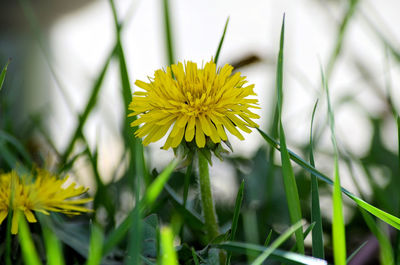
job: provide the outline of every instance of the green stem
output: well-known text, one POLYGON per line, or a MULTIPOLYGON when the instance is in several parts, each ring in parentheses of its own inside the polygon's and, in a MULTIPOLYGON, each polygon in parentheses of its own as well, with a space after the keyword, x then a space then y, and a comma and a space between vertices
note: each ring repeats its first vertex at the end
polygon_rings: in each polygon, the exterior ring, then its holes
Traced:
POLYGON ((208 240, 211 240, 215 238, 219 235, 218 227, 212 194, 211 189, 209 174, 208 165, 208 161, 204 155, 200 152, 198 152, 199 174, 200 193, 205 222, 207 235, 208 240))

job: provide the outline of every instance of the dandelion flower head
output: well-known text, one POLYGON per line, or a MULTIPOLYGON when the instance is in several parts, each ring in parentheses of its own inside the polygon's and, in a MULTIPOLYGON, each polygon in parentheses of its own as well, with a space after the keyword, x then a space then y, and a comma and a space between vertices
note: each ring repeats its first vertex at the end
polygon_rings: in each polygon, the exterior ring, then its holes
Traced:
POLYGON ((35 180, 30 176, 20 176, 14 171, 7 173, 0 174, 0 225, 4 220, 11 209, 12 213, 12 219, 11 234, 17 234, 19 217, 23 214, 29 222, 33 223, 37 221, 33 212, 34 211, 49 215, 49 211, 58 212, 70 215, 77 215, 83 212, 89 212, 92 211, 80 205, 92 201, 92 198, 83 198, 72 200, 67 199, 81 195, 89 189, 82 187, 75 187, 75 183, 65 186, 68 177, 61 179, 47 171, 42 170, 38 170, 35 180))
POLYGON ((135 92, 129 107, 132 112, 129 116, 139 115, 139 118, 132 122, 131 126, 143 125, 134 133, 139 138, 145 137, 142 144, 146 145, 159 140, 170 131, 163 149, 176 148, 184 140, 188 142, 194 141, 199 148, 204 148, 208 139, 217 144, 228 139, 225 129, 241 140, 245 139, 239 130, 249 133, 252 131, 249 127, 259 127, 252 119, 259 119, 258 115, 249 110, 258 108, 258 100, 254 98, 248 98, 248 96, 256 96, 253 84, 247 85, 246 77, 241 76, 239 72, 232 74, 233 67, 227 64, 218 69, 213 61, 206 63, 204 67, 199 69, 195 63, 189 61, 184 64, 180 63, 172 65, 165 70, 156 70, 153 78, 149 78, 149 83, 138 80, 134 83, 145 91, 135 92))

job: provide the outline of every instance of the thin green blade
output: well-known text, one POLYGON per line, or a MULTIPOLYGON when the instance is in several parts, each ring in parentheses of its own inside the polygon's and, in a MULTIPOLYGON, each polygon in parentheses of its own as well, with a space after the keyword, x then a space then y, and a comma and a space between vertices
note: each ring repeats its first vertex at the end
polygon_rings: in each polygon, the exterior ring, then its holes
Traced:
POLYGON ((345 229, 343 213, 342 198, 341 188, 340 184, 339 167, 339 154, 336 141, 335 132, 334 114, 331 105, 328 85, 325 79, 322 69, 321 68, 322 83, 326 93, 328 105, 328 110, 329 122, 331 133, 331 137, 332 143, 334 150, 334 179, 333 202, 333 221, 332 225, 333 241, 333 251, 335 264, 342 265, 346 265, 346 250, 345 229))
POLYGON ((222 47, 226 33, 229 22, 229 19, 231 18, 228 17, 225 24, 224 30, 219 43, 215 56, 214 61, 216 65, 217 65, 219 57, 222 47))
MULTIPOLYGON (((314 257, 324 259, 324 248, 323 237, 322 222, 320 208, 319 195, 318 182, 317 177, 313 174, 311 174, 311 222, 316 224, 315 225, 312 231, 312 253, 314 257)), ((315 166, 313 151, 313 125, 315 114, 316 109, 318 104, 317 100, 313 109, 310 130, 310 163, 314 168, 315 166)))
POLYGON ((275 240, 268 249, 267 249, 260 255, 257 258, 252 264, 253 265, 261 265, 277 248, 291 236, 291 235, 302 227, 302 224, 300 220, 299 222, 292 226, 288 229, 275 240))
MULTIPOLYGON (((276 81, 278 97, 279 121, 279 133, 281 145, 281 153, 282 167, 283 179, 285 190, 288 206, 291 222, 293 224, 295 224, 301 220, 302 218, 300 203, 298 192, 293 170, 287 148, 286 143, 284 130, 282 122, 283 87, 283 58, 284 36, 285 17, 283 17, 280 40, 280 46, 278 58, 277 73, 276 81)), ((295 233, 296 237, 297 248, 300 253, 304 253, 304 244, 303 231, 300 229, 295 233)))
POLYGON ((5 78, 9 63, 10 63, 10 60, 8 60, 8 61, 5 66, 4 66, 0 75, 0 92, 4 83, 5 78))

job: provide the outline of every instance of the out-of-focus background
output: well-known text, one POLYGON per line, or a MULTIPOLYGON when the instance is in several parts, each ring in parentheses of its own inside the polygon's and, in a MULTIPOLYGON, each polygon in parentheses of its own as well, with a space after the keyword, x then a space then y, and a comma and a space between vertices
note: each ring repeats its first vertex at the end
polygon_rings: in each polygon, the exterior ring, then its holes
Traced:
MULTIPOLYGON (((220 59, 220 64, 251 61, 239 69, 251 83, 255 83, 261 106, 261 128, 267 128, 275 99, 275 67, 282 16, 286 13, 285 74, 285 99, 284 118, 290 146, 304 145, 308 139, 311 112, 316 99, 323 99, 320 74, 321 66, 330 71, 329 83, 337 119, 337 136, 340 145, 358 156, 364 156, 369 149, 374 128, 369 118, 387 115, 386 95, 391 92, 394 103, 398 105, 399 92, 396 85, 399 78, 397 63, 389 54, 390 50, 385 44, 397 47, 400 29, 396 27, 400 5, 399 1, 355 1, 352 14, 345 20, 351 1, 321 1, 313 0, 291 1, 253 1, 246 3, 239 1, 183 1, 173 0, 170 5, 176 61, 191 60, 200 64, 209 60, 215 53, 226 19, 231 18, 220 59), (334 55, 338 38, 344 38, 332 70, 326 68, 334 55), (346 29, 341 36, 340 30, 344 21, 346 29)), ((0 26, 0 55, 3 63, 11 56, 10 73, 7 82, 12 85, 3 93, 11 95, 7 100, 12 107, 16 123, 26 124, 34 115, 44 115, 44 124, 58 149, 64 149, 76 123, 76 114, 81 112, 88 98, 91 85, 115 44, 113 20, 108 1, 33 1, 29 3, 22 0, 2 2, 0 26)), ((132 1, 116 1, 119 17, 125 20, 122 36, 132 85, 136 79, 144 80, 153 75, 154 71, 167 65, 166 49, 164 43, 164 28, 161 2, 156 0, 132 1)), ((91 145, 99 144, 100 167, 105 178, 110 177, 112 171, 122 155, 122 144, 117 130, 121 127, 123 106, 119 91, 121 87, 118 77, 117 64, 112 64, 99 98, 96 114, 91 116, 83 131, 91 145)), ((261 137, 254 132, 247 139, 244 145, 232 138, 234 148, 238 153, 248 155, 254 153, 262 142, 261 137)), ((396 151, 394 123, 383 119, 382 140, 388 149, 396 151)), ((152 155, 166 157, 160 163, 165 163, 169 158, 164 151, 158 150, 162 143, 151 144, 152 155)), ((329 150, 330 138, 323 133, 323 137, 316 150, 329 150)), ((317 124, 326 122, 324 106, 320 103, 317 124)))
MULTIPOLYGON (((380 201, 374 194, 375 189, 385 190, 394 177, 392 154, 397 152, 397 128, 391 112, 400 106, 399 80, 400 36, 399 18, 400 2, 395 0, 376 1, 362 0, 235 1, 227 0, 214 1, 170 0, 169 4, 174 50, 176 61, 191 60, 201 64, 210 60, 215 53, 227 18, 229 23, 219 62, 233 64, 254 85, 260 101, 260 128, 269 131, 274 111, 276 62, 283 13, 286 17, 285 42, 284 112, 283 120, 290 149, 301 152, 308 144, 312 109, 317 99, 319 100, 315 123, 316 139, 316 167, 331 175, 333 165, 330 133, 327 126, 326 102, 321 83, 321 67, 327 76, 336 118, 336 135, 343 158, 341 162, 342 186, 359 195, 356 182, 367 198, 380 201), (374 154, 379 157, 381 164, 372 165, 367 171, 361 162, 346 163, 345 158, 355 158, 365 162, 374 154)), ((3 127, 19 128, 15 133, 31 142, 32 150, 40 150, 40 155, 52 163, 52 152, 64 151, 77 123, 77 114, 82 113, 94 82, 115 45, 115 29, 109 2, 104 0, 79 1, 21 0, 3 0, 0 6, 0 65, 12 58, 1 98, 0 121, 3 127), (49 145, 49 138, 55 146, 42 148, 49 145)), ((157 69, 165 67, 168 63, 164 29, 163 6, 160 0, 133 1, 116 0, 118 17, 123 21, 122 38, 132 90, 136 90, 134 80, 146 80, 157 69)), ((105 182, 111 181, 124 155, 124 147, 120 132, 124 119, 118 63, 112 61, 105 77, 95 110, 82 131, 92 148, 98 148, 99 170, 105 182)), ((229 204, 233 202, 237 188, 233 168, 216 160, 212 172, 216 197, 229 204)), ((231 138, 235 156, 254 158, 264 142, 257 132, 252 132, 244 142, 231 138)), ((160 150, 161 141, 149 146, 146 154, 151 168, 162 168, 173 157, 173 152, 160 150)), ((76 177, 85 185, 93 185, 92 173, 83 162, 76 165, 76 177)), ((328 195, 322 202, 326 216, 331 214, 328 195)), ((349 211, 345 216, 346 220, 351 220, 353 212, 349 211)), ((80 152, 78 145, 73 152, 80 152)))

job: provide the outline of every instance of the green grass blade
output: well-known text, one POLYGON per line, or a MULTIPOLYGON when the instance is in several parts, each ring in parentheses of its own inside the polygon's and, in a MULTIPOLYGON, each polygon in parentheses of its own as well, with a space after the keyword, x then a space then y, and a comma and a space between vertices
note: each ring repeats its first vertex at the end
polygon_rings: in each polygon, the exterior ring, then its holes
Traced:
MULTIPOLYGON (((320 208, 319 196, 318 181, 317 177, 313 174, 311 174, 311 222, 315 223, 315 226, 312 231, 312 254, 314 257, 324 259, 324 248, 323 237, 322 222, 320 208)), ((315 114, 316 109, 318 104, 317 100, 313 109, 310 130, 310 163, 314 168, 315 166, 313 151, 313 125, 315 114)))
POLYGON ((11 257, 12 249, 11 245, 12 241, 11 235, 12 219, 12 215, 13 213, 11 209, 9 209, 8 213, 6 230, 5 249, 5 259, 6 265, 12 265, 12 261, 11 257))
POLYGON ((23 144, 14 136, 2 130, 0 130, 0 139, 3 140, 5 141, 3 142, 7 142, 12 145, 15 149, 21 156, 24 160, 28 167, 31 167, 32 163, 32 161, 29 153, 25 148, 23 144))
POLYGON ((173 243, 174 236, 173 235, 172 229, 168 227, 163 227, 160 232, 161 254, 160 258, 161 260, 160 265, 178 265, 178 261, 176 252, 173 243))
POLYGON ((328 85, 325 79, 322 69, 321 68, 322 84, 324 89, 326 93, 328 106, 328 110, 329 122, 331 133, 331 139, 334 150, 334 179, 333 202, 333 220, 332 224, 333 242, 333 251, 335 264, 342 265, 346 265, 346 248, 345 229, 343 213, 342 198, 339 170, 339 154, 336 141, 334 116, 331 104, 328 85))
POLYGON ((183 201, 183 206, 186 207, 187 200, 188 196, 190 182, 190 178, 192 174, 193 164, 193 160, 194 159, 190 158, 190 161, 185 174, 184 180, 184 184, 183 201))
POLYGON ((42 225, 43 236, 46 249, 47 263, 53 265, 65 265, 61 242, 58 240, 57 236, 53 233, 49 227, 42 225))
POLYGON ((222 47, 226 33, 229 22, 229 19, 231 18, 228 17, 225 24, 224 30, 219 43, 215 56, 214 61, 216 65, 217 65, 219 57, 222 47))
MULTIPOLYGON (((128 107, 132 100, 132 94, 125 56, 121 38, 121 25, 118 20, 115 4, 113 0, 109 0, 113 15, 116 34, 117 46, 117 53, 119 64, 120 76, 122 87, 122 97, 124 104, 124 117, 123 135, 128 149, 129 149, 131 156, 127 175, 131 177, 130 182, 135 195, 136 201, 139 201, 140 188, 141 184, 141 178, 144 178, 146 186, 149 182, 148 176, 145 172, 145 165, 143 149, 140 139, 134 137, 130 125, 136 117, 128 117, 128 107)), ((141 247, 141 216, 140 209, 137 207, 129 217, 132 224, 130 228, 128 243, 128 256, 130 260, 129 262, 135 264, 139 263, 141 247)), ((133 127, 133 131, 137 130, 133 127)))
MULTIPOLYGON (((396 238, 394 243, 394 247, 395 257, 396 264, 400 264, 400 231, 396 231, 396 238)), ((398 139, 398 165, 400 168, 400 117, 397 113, 396 116, 397 127, 398 139)))
POLYGON ((168 61, 168 65, 173 65, 171 64, 175 63, 175 59, 173 41, 170 16, 169 0, 163 0, 163 7, 164 23, 165 29, 164 27, 165 33, 165 45, 166 45, 168 61))
POLYGON ((115 48, 109 55, 106 60, 100 73, 97 77, 93 85, 89 99, 83 112, 79 116, 78 124, 68 144, 66 149, 63 154, 61 160, 61 164, 64 164, 73 150, 73 148, 77 140, 81 137, 84 126, 91 112, 94 108, 97 102, 99 92, 112 57, 115 52, 115 48))
MULTIPOLYGON (((179 162, 178 159, 173 159, 164 170, 152 183, 147 190, 142 200, 138 206, 141 211, 151 206, 162 190, 172 173, 175 168, 179 162)), ((132 225, 133 221, 133 217, 135 213, 136 207, 135 207, 119 226, 119 227, 112 231, 105 241, 103 248, 103 254, 105 255, 109 253, 126 235, 126 234, 132 225)))
POLYGON ((191 228, 197 231, 204 231, 205 227, 204 221, 203 221, 201 216, 195 212, 188 208, 184 207, 182 201, 179 197, 177 193, 167 184, 165 186, 165 190, 169 196, 169 198, 173 204, 176 210, 183 216, 185 224, 191 228))
POLYGON ((22 255, 26 265, 40 265, 42 264, 40 260, 39 256, 34 245, 28 225, 23 214, 20 214, 19 223, 19 232, 18 236, 22 251, 22 255))
POLYGON ((347 10, 340 24, 337 36, 335 45, 330 57, 328 63, 326 70, 326 79, 329 80, 332 72, 333 72, 334 66, 339 56, 342 49, 342 47, 344 36, 350 20, 353 15, 359 1, 357 0, 351 0, 347 2, 349 3, 349 5, 347 10))
POLYGON ((125 141, 127 144, 131 154, 131 162, 129 168, 130 175, 139 176, 143 177, 146 185, 148 185, 150 181, 147 173, 144 159, 143 148, 142 144, 140 139, 134 137, 133 133, 137 128, 130 129, 130 125, 135 119, 135 117, 128 117, 129 112, 128 109, 132 99, 131 83, 130 82, 127 67, 124 50, 122 45, 121 36, 121 25, 118 21, 114 0, 109 0, 113 13, 115 27, 116 33, 116 37, 117 43, 116 48, 119 64, 120 76, 122 87, 122 96, 124 104, 124 121, 125 121, 123 130, 124 134, 125 141))
MULTIPOLYGON (((327 265, 328 263, 324 260, 315 258, 292 252, 283 251, 278 249, 275 249, 270 256, 271 259, 277 260, 286 264, 293 264, 316 265, 327 265)), ((238 242, 225 242, 225 243, 214 245, 215 247, 231 251, 236 253, 249 254, 247 255, 257 256, 270 248, 254 244, 238 242)))
POLYGON ((269 245, 271 238, 273 230, 271 229, 266 238, 265 243, 264 241, 264 246, 268 247, 267 246, 269 245))
POLYGON ((381 264, 393 265, 394 263, 394 255, 391 243, 389 238, 388 235, 386 235, 382 229, 366 211, 362 209, 360 209, 360 210, 365 221, 370 230, 378 240, 380 247, 380 260, 381 264))
POLYGON ((288 239, 291 235, 302 227, 302 224, 300 220, 299 222, 292 226, 288 229, 275 240, 274 241, 269 248, 265 250, 262 254, 257 257, 252 264, 253 265, 261 265, 280 245, 288 239))
MULTIPOLYGON (((235 240, 235 237, 237 229, 239 219, 240 211, 244 195, 244 180, 242 180, 242 181, 237 194, 236 199, 234 211, 234 214, 231 229, 231 233, 229 239, 231 241, 235 240)), ((230 264, 231 257, 231 253, 229 252, 228 251, 227 258, 225 264, 228 265, 230 264)))
MULTIPOLYGON (((315 225, 315 222, 314 222, 310 224, 304 232, 303 235, 303 236, 305 240, 309 234, 313 229, 315 225)), ((291 252, 295 252, 297 249, 297 245, 294 245, 290 250, 291 252)))
MULTIPOLYGON (((399 218, 384 211, 366 202, 342 187, 341 186, 341 191, 345 194, 351 199, 359 206, 390 225, 399 230, 400 230, 400 218, 399 218)), ((288 150, 291 160, 292 160, 308 172, 312 173, 316 176, 321 180, 330 185, 333 185, 333 181, 324 174, 319 171, 314 167, 304 160, 298 155, 292 151, 288 150)), ((280 144, 267 134, 259 129, 258 130, 266 142, 276 149, 280 151, 280 144)))
POLYGON ((141 203, 141 207, 142 209, 146 208, 150 208, 151 206, 155 201, 159 194, 160 194, 171 175, 173 171, 179 163, 179 159, 174 159, 173 161, 169 163, 167 167, 164 170, 151 184, 146 191, 146 192, 141 203))
POLYGON ((196 253, 193 247, 191 249, 193 260, 195 265, 200 265, 200 263, 196 253))
MULTIPOLYGON (((293 169, 291 165, 290 159, 287 148, 284 130, 282 122, 283 87, 283 58, 284 36, 285 17, 283 17, 280 40, 280 46, 278 58, 277 73, 277 90, 278 98, 279 120, 279 134, 281 145, 281 155, 282 167, 283 179, 285 190, 288 206, 291 222, 293 224, 295 224, 301 220, 302 218, 300 203, 297 187, 296 181, 294 175, 293 169)), ((295 232, 296 237, 296 241, 299 253, 304 253, 304 242, 303 233, 301 229, 295 232)))
POLYGON ((347 263, 351 263, 350 262, 357 254, 367 243, 369 241, 367 241, 363 242, 351 255, 350 254, 346 261, 347 263))
POLYGON ((10 59, 9 59, 5 66, 3 68, 0 75, 0 92, 2 88, 2 86, 3 86, 6 75, 6 73, 8 68, 9 62, 10 64, 10 59))
POLYGON ((104 238, 102 229, 96 224, 92 224, 91 229, 91 235, 89 251, 88 256, 87 265, 98 265, 101 263, 102 257, 102 250, 104 238))

